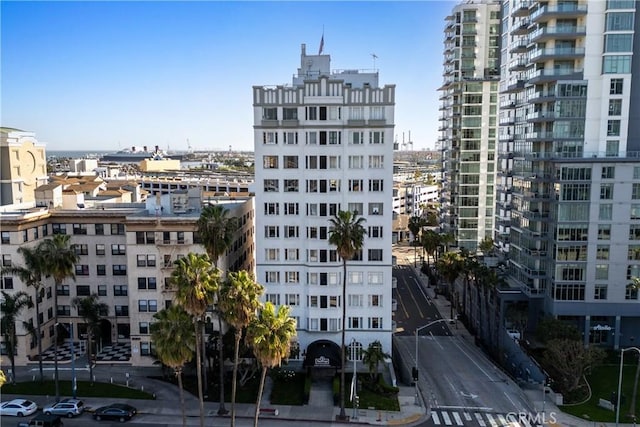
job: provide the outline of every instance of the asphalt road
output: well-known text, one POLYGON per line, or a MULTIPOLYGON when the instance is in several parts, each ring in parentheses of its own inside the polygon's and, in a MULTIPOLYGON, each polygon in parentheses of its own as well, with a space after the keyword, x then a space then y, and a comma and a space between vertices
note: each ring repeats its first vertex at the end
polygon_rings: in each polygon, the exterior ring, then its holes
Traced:
MULTIPOLYGON (((507 424, 507 415, 530 410, 528 401, 518 386, 486 357, 469 334, 456 332, 456 328, 464 326, 440 322, 424 328, 429 323, 442 318, 433 300, 432 288, 422 286, 413 268, 413 247, 396 247, 394 251, 398 261, 393 273, 397 280, 395 295, 397 306, 394 316, 397 326, 396 343, 403 362, 409 368, 416 365, 416 328, 421 328, 417 341, 420 397, 430 408, 431 418, 420 425, 437 426, 495 427, 507 424)), ((441 298, 438 303, 445 316, 450 305, 441 298)))

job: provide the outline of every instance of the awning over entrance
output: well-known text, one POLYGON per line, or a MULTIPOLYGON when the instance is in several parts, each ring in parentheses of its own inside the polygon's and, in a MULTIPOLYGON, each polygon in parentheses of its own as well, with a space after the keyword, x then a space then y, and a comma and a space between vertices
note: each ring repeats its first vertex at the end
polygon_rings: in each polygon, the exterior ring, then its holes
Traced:
POLYGON ((317 340, 308 345, 306 352, 306 356, 303 363, 303 367, 331 367, 340 368, 341 366, 340 360, 341 356, 340 346, 332 341, 328 340, 317 340))

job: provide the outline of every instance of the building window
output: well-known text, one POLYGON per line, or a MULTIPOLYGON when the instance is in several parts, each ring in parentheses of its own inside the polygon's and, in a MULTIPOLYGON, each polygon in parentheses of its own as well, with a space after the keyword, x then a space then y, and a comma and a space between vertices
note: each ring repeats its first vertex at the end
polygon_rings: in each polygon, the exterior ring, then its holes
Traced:
POLYGON ((265 203, 264 206, 264 214, 267 215, 279 215, 279 203, 265 203))
POLYGON ((600 204, 599 207, 599 220, 608 221, 608 220, 612 220, 612 217, 613 205, 609 203, 607 204, 600 204))
POLYGON ((383 273, 381 272, 369 272, 368 275, 368 283, 371 284, 375 285, 379 285, 383 283, 383 273))
POLYGON ((75 275, 78 276, 88 276, 89 274, 89 267, 88 265, 84 265, 76 264, 75 267, 75 275))
POLYGON ((284 191, 287 192, 298 192, 299 188, 298 179, 285 179, 284 182, 284 191))
POLYGON ((607 125, 607 136, 620 136, 620 131, 621 121, 619 120, 608 120, 607 125))
POLYGON ((383 327, 383 318, 381 317, 369 317, 368 319, 369 329, 382 329, 383 327))
POLYGON ((285 249, 285 260, 290 261, 295 261, 299 260, 299 249, 297 248, 287 248, 289 249, 285 249))
POLYGON ((1 282, 0 280, 0 284, 3 290, 10 290, 14 289, 14 286, 13 277, 9 276, 3 276, 1 282))
POLYGON ((96 267, 96 271, 98 276, 105 276, 106 274, 106 265, 97 265, 96 267))
POLYGON ((594 299, 597 300, 606 300, 607 298, 607 285, 603 284, 599 285, 595 285, 594 292, 594 299))
POLYGON ((58 305, 57 308, 57 315, 60 316, 70 316, 71 307, 68 305, 58 305))
POLYGON ((599 264, 597 265, 596 266, 596 272, 595 276, 596 280, 608 280, 609 265, 605 264, 599 264))
POLYGON ((128 285, 114 285, 113 288, 114 292, 114 296, 128 296, 128 285))
POLYGON ((629 240, 640 240, 640 224, 632 224, 631 226, 630 224, 629 240))
POLYGON ((279 238, 279 226, 265 226, 265 233, 264 237, 267 238, 279 238))
POLYGON ((297 108, 289 108, 285 107, 284 109, 283 107, 283 120, 297 120, 298 118, 298 112, 297 108))
POLYGON ((129 308, 130 307, 126 306, 115 305, 115 315, 118 316, 129 316, 129 308))
POLYGON ((383 203, 369 203, 368 206, 369 215, 383 215, 383 203))
POLYGON ((1 244, 10 244, 10 233, 6 231, 2 231, 0 234, 1 234, 1 244))
POLYGON ((66 224, 63 224, 55 223, 53 224, 52 225, 52 232, 54 235, 59 234, 67 234, 66 231, 66 224))
POLYGON ((96 244, 96 255, 99 256, 104 256, 105 254, 105 245, 103 244, 96 244))
POLYGON ((127 274, 127 266, 125 265, 113 265, 112 268, 112 274, 115 276, 123 276, 127 274))
POLYGON ((287 271, 289 272, 285 272, 285 283, 291 283, 296 284, 300 282, 299 277, 299 272, 295 271, 287 271))
POLYGON ((368 229, 368 237, 371 238, 383 238, 383 227, 381 226, 369 226, 368 229))
POLYGON ((609 116, 620 116, 622 111, 622 100, 620 99, 610 99, 609 102, 609 116))
POLYGON ((380 155, 370 155, 369 158, 369 168, 372 169, 379 169, 383 168, 384 158, 384 156, 380 155))
POLYGON ((613 95, 622 95, 623 93, 623 79, 619 78, 615 78, 617 79, 611 79, 610 84, 610 94, 613 95))
POLYGON ((89 296, 90 294, 90 286, 88 285, 77 285, 76 288, 76 295, 79 296, 89 296))
POLYGON ((363 190, 363 180, 361 179, 350 179, 348 182, 350 192, 362 192, 363 190))
POLYGON ((632 185, 632 189, 631 198, 634 200, 639 200, 640 198, 640 183, 633 183, 632 185))
POLYGON ((266 302, 270 302, 275 305, 277 306, 280 305, 280 295, 275 293, 269 293, 265 294, 265 300, 266 302))
POLYGON ((384 187, 383 185, 384 181, 380 179, 372 179, 374 180, 369 180, 369 191, 372 192, 382 192, 384 191, 384 187))
POLYGON ((369 143, 372 144, 383 144, 384 142, 384 132, 382 131, 371 131, 369 135, 369 143))
POLYGON ((265 179, 264 182, 264 192, 278 192, 279 190, 279 181, 276 179, 265 179))
POLYGON ((111 247, 111 251, 112 255, 126 255, 126 245, 122 244, 112 244, 111 247))
POLYGON ((605 31, 633 31, 634 27, 634 12, 607 12, 606 15, 606 22, 605 31))
POLYGON ((583 301, 585 297, 585 284, 571 284, 558 284, 554 285, 554 299, 558 300, 569 301, 583 301))
POLYGON ((141 254, 137 255, 137 266, 140 267, 155 267, 156 265, 156 256, 153 254, 143 255, 145 254, 141 254))
POLYGON ((611 230, 611 225, 609 224, 599 224, 598 227, 598 240, 610 240, 611 230))
POLYGON ((73 224, 73 234, 76 235, 86 235, 87 233, 87 225, 85 224, 73 224))
POLYGON ((610 245, 597 245, 596 258, 598 260, 608 260, 609 258, 610 245))
POLYGON ((265 155, 264 157, 263 155, 263 168, 266 169, 276 169, 279 167, 278 164, 278 156, 269 155, 265 155))
POLYGON ((107 286, 105 285, 98 285, 98 296, 107 296, 107 286))
POLYGON ((278 136, 277 132, 270 131, 268 132, 263 132, 263 144, 268 145, 277 145, 278 141, 278 136))
POLYGON ((279 249, 275 248, 266 248, 265 251, 265 259, 268 261, 278 261, 279 259, 279 249))
POLYGON ((383 296, 381 295, 369 295, 369 306, 372 307, 382 307, 382 302, 383 296))
POLYGON ((316 145, 317 143, 317 132, 313 131, 311 132, 306 132, 306 144, 309 145, 316 145))
POLYGON ((369 249, 368 252, 368 260, 371 261, 382 261, 383 259, 383 250, 381 249, 369 249))
POLYGON ((157 312, 157 300, 139 300, 138 303, 139 312, 157 312))
POLYGON ((286 169, 297 169, 298 167, 298 156, 283 156, 283 161, 285 170, 286 169))
POLYGON ((125 235, 125 228, 124 224, 112 224, 110 225, 111 231, 111 235, 125 235))
POLYGON ((265 120, 277 120, 277 108, 275 107, 264 107, 263 110, 263 114, 262 119, 265 120))
POLYGON ((349 167, 351 169, 362 169, 364 166, 364 157, 361 155, 357 155, 355 156, 350 156, 348 157, 349 167))
POLYGON ((139 322, 139 334, 149 334, 149 323, 147 322, 139 322))
POLYGON ((284 214, 287 215, 298 215, 299 213, 299 204, 297 203, 285 203, 284 206, 284 214))
POLYGON ((298 294, 285 294, 285 304, 291 306, 299 306, 300 304, 300 295, 298 294))
POLYGON ((95 234, 98 235, 104 235, 104 224, 95 224, 95 234))
POLYGON ((603 200, 609 200, 613 199, 613 193, 614 185, 612 184, 600 184, 600 199, 603 200))
POLYGON ((625 300, 638 300, 638 297, 639 293, 638 289, 633 287, 634 286, 627 286, 625 292, 625 300))
POLYGON ((156 277, 138 277, 138 289, 141 290, 153 290, 157 289, 157 282, 156 277))

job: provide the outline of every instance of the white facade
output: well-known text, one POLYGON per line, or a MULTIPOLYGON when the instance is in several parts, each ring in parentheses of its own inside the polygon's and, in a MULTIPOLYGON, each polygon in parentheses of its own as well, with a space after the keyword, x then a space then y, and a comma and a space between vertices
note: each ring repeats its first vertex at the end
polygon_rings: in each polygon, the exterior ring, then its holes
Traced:
POLYGON ((391 351, 392 256, 391 252, 393 173, 393 144, 395 85, 378 86, 378 74, 354 71, 330 72, 330 55, 307 55, 302 44, 301 64, 291 86, 253 87, 255 155, 256 235, 256 260, 257 280, 266 286, 265 298, 277 304, 289 304, 298 323, 298 343, 302 352, 316 340, 329 340, 341 345, 342 304, 346 304, 346 343, 356 342, 365 349, 371 341, 379 340, 387 352, 391 351), (351 210, 365 217, 367 233, 361 259, 348 261, 346 301, 342 301, 342 262, 328 241, 329 220, 338 210, 351 210))

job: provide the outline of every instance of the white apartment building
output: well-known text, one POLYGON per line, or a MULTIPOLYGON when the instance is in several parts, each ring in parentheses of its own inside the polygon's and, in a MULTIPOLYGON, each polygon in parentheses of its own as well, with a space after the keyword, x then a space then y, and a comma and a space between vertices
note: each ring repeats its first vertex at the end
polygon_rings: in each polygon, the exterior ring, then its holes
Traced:
POLYGON ((479 1, 465 1, 454 7, 451 14, 446 17, 444 48, 444 82, 441 88, 441 137, 443 174, 441 224, 443 231, 451 233, 455 238, 457 246, 475 252, 480 242, 488 237, 493 237, 494 219, 496 160, 500 25, 500 2, 493 0, 479 1))
POLYGON ((355 70, 331 71, 329 55, 308 55, 303 43, 300 64, 291 85, 253 86, 255 155, 256 235, 256 263, 257 279, 266 286, 265 299, 279 305, 289 305, 297 321, 299 349, 307 356, 306 366, 316 366, 330 361, 331 366, 340 366, 339 358, 332 358, 341 341, 342 305, 346 304, 346 343, 352 347, 367 348, 372 341, 379 340, 387 352, 391 351, 392 321, 392 242, 393 142, 395 85, 378 86, 378 73, 355 70), (328 240, 331 217, 340 210, 348 210, 365 217, 367 233, 361 253, 347 264, 346 300, 342 299, 342 261, 328 240), (317 354, 310 349, 329 348, 328 354, 317 354))
POLYGON ((618 348, 636 344, 640 333, 640 302, 637 291, 628 286, 632 278, 640 276, 640 125, 640 91, 632 79, 639 72, 637 2, 629 0, 585 1, 547 1, 511 0, 502 2, 502 27, 499 138, 498 216, 501 220, 495 234, 508 256, 513 283, 529 296, 531 313, 544 313, 572 322, 583 334, 585 344, 592 343, 618 348))

